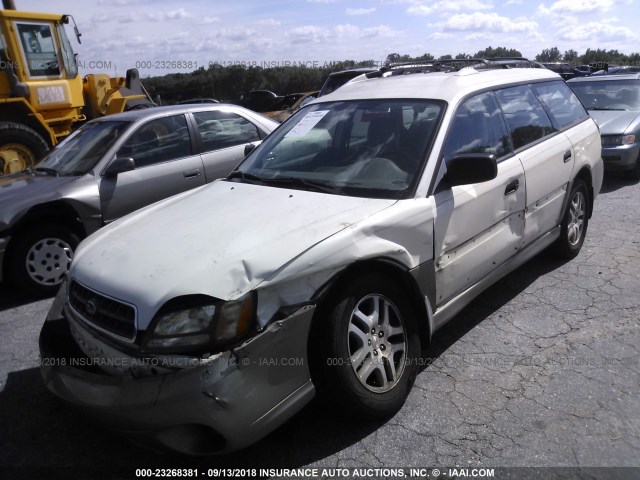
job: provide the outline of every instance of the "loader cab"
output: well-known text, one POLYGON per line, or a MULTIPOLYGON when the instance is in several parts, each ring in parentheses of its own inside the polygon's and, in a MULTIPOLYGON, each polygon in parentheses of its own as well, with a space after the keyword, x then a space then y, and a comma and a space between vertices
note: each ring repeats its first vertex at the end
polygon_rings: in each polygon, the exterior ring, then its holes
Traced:
POLYGON ((69 17, 65 15, 38 14, 8 10, 1 10, 0 15, 0 30, 1 70, 6 72, 9 67, 21 82, 41 81, 55 79, 73 80, 78 76, 78 68, 74 53, 65 30, 65 23, 69 22, 69 17))
POLYGON ((21 62, 26 66, 25 70, 29 79, 44 78, 74 78, 79 74, 73 50, 68 39, 62 22, 38 22, 14 21, 14 28, 19 40, 21 62))

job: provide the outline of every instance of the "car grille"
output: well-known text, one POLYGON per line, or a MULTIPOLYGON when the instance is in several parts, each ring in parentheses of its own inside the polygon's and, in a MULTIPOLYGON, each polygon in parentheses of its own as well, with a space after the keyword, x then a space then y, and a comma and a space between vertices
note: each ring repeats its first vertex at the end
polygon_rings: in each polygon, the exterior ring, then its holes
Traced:
POLYGON ((135 336, 136 331, 135 322, 136 313, 134 307, 116 300, 106 297, 87 288, 75 281, 71 282, 69 290, 69 300, 70 306, 88 322, 114 334, 131 339, 135 336))

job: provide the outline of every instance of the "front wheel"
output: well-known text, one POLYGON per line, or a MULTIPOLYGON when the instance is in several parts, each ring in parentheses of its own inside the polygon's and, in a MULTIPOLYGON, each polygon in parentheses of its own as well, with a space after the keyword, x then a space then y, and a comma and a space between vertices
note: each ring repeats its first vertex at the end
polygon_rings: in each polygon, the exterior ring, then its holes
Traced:
POLYGON ((80 240, 77 234, 66 228, 59 226, 51 225, 32 229, 14 239, 15 246, 9 267, 9 277, 19 290, 25 293, 41 295, 53 295, 56 291, 68 272, 76 248, 80 240))
POLYGON ((588 205, 589 195, 585 182, 580 179, 575 179, 569 195, 569 201, 566 207, 561 226, 561 231, 560 236, 553 247, 554 253, 562 258, 571 259, 577 256, 584 242, 588 225, 588 205))
POLYGON ((331 299, 323 311, 328 314, 328 318, 318 318, 312 332, 311 345, 314 379, 318 392, 342 411, 361 417, 378 418, 388 417, 401 408, 415 380, 420 352, 420 344, 415 316, 409 300, 391 279, 376 274, 363 278, 358 278, 331 299))

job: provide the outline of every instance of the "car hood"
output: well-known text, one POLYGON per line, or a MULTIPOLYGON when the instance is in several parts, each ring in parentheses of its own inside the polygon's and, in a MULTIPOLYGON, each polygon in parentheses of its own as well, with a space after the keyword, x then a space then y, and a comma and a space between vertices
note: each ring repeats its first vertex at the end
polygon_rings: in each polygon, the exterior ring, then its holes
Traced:
POLYGON ((638 119, 640 115, 640 111, 608 111, 591 110, 588 112, 600 128, 601 135, 619 135, 625 133, 631 124, 638 119))
POLYGON ((251 290, 263 281, 273 277, 289 263, 328 237, 377 212, 394 204, 395 200, 359 198, 223 181, 217 181, 211 184, 159 202, 120 219, 86 239, 77 250, 70 272, 72 278, 99 292, 135 305, 138 310, 138 329, 145 329, 159 307, 172 298, 183 295, 202 294, 225 300, 236 298, 251 290))
POLYGON ((70 176, 60 177, 36 174, 19 173, 0 177, 0 204, 2 208, 0 212, 0 230, 9 225, 13 218, 19 218, 22 212, 36 205, 57 199, 63 196, 63 192, 68 190, 68 185, 80 178, 70 176))

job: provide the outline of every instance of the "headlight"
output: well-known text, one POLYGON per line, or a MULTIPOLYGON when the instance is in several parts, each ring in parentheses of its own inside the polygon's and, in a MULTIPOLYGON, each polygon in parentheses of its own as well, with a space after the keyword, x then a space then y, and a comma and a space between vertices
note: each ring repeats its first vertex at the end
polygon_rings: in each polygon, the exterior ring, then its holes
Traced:
POLYGON ((627 135, 621 135, 611 136, 613 135, 602 136, 602 146, 617 146, 633 144, 636 140, 636 136, 632 134, 627 135))
POLYGON ((206 350, 219 349, 229 344, 246 337, 252 332, 255 324, 256 301, 254 292, 251 292, 234 301, 203 303, 187 307, 181 302, 183 306, 174 308, 168 308, 161 310, 152 324, 143 344, 143 350, 154 351, 160 350, 167 353, 172 353, 197 350, 206 350))

